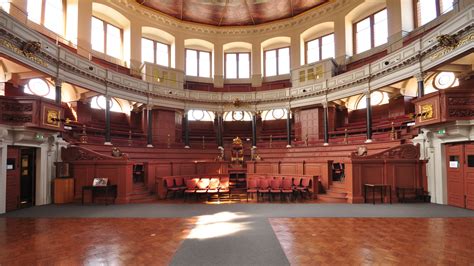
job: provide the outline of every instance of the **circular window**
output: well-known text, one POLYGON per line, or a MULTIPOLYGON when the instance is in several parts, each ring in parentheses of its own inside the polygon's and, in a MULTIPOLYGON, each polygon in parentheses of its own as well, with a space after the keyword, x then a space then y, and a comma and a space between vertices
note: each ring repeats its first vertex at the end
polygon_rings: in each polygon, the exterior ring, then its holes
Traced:
POLYGON ((50 92, 50 88, 48 84, 45 80, 37 78, 35 79, 31 79, 28 83, 28 88, 32 94, 33 93, 35 95, 44 97, 48 95, 50 92))
POLYGON ((234 111, 233 110, 232 115, 233 120, 238 121, 239 121, 243 120, 244 116, 244 115, 243 111, 234 111))
MULTIPOLYGON (((96 100, 97 106, 101 109, 106 109, 106 97, 104 96, 98 96, 97 98, 96 96, 96 100)), ((113 105, 113 101, 110 99, 109 101, 110 109, 112 109, 113 105)))
POLYGON ((375 91, 370 94, 371 105, 380 105, 382 102, 384 98, 384 96, 382 92, 378 91, 375 91))
POLYGON ((452 72, 441 72, 437 74, 434 79, 433 86, 437 89, 445 89, 449 88, 453 86, 456 80, 455 74, 452 72))
POLYGON ((272 111, 272 115, 274 119, 282 119, 284 117, 285 113, 286 112, 282 109, 275 109, 272 111))
POLYGON ((204 111, 200 110, 193 110, 192 112, 192 116, 194 120, 199 121, 203 119, 204 117, 204 111))

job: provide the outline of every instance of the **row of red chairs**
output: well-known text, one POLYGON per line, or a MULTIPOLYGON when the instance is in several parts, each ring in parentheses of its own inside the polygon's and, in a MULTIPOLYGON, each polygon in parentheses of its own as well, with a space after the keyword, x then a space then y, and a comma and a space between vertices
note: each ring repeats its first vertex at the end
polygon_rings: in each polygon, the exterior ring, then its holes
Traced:
POLYGON ((186 185, 184 191, 184 202, 189 195, 196 195, 196 199, 200 195, 205 195, 209 197, 213 195, 217 195, 219 201, 222 194, 228 194, 230 199, 229 177, 222 177, 220 178, 193 178, 186 181, 186 185))
POLYGON ((247 191, 247 202, 249 199, 249 195, 253 197, 255 193, 257 196, 257 202, 261 196, 262 198, 267 194, 270 200, 276 195, 279 195, 281 200, 283 196, 288 197, 292 200, 297 198, 298 194, 303 198, 307 197, 311 197, 312 192, 311 185, 311 178, 286 178, 274 177, 276 178, 271 178, 249 179, 247 183, 248 184, 247 191))

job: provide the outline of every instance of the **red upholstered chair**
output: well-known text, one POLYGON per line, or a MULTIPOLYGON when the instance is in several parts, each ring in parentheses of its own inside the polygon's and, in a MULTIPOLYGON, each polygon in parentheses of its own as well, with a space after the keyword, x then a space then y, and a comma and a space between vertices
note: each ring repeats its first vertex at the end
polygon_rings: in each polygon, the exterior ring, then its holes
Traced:
POLYGON ((219 193, 219 189, 220 183, 219 178, 211 178, 209 182, 209 185, 207 191, 208 197, 214 194, 217 194, 218 196, 218 201, 220 201, 219 193))
POLYGON ((282 180, 280 179, 275 179, 271 180, 271 190, 270 188, 271 198, 273 198, 276 194, 280 195, 281 193, 281 188, 282 180))
POLYGON ((229 177, 221 177, 220 180, 219 190, 218 195, 219 193, 219 198, 220 198, 222 194, 228 194, 230 200, 230 192, 229 185, 230 181, 229 177))
POLYGON ((183 177, 176 177, 174 178, 175 184, 175 186, 182 189, 183 190, 187 189, 186 188, 186 187, 183 177))
POLYGON ((287 197, 289 197, 291 201, 292 200, 292 196, 294 191, 292 187, 292 179, 290 178, 285 178, 282 182, 282 186, 281 193, 287 197))
POLYGON ((182 189, 176 186, 173 178, 166 178, 165 180, 165 184, 167 191, 166 189, 166 194, 165 199, 167 199, 169 193, 173 193, 173 199, 176 195, 176 192, 181 191, 182 189))
POLYGON ((299 191, 303 199, 306 195, 310 195, 311 194, 310 187, 311 179, 309 178, 302 178, 300 186, 296 187, 296 190, 299 191))
POLYGON ((296 188, 301 186, 301 177, 294 177, 293 180, 293 189, 297 189, 296 188))
POLYGON ((257 194, 257 200, 258 202, 259 196, 262 196, 262 199, 265 194, 269 194, 270 192, 270 184, 268 179, 260 179, 259 182, 259 186, 257 194))
POLYGON ((210 179, 211 178, 202 178, 198 181, 197 186, 196 193, 199 194, 206 194, 208 189, 209 189, 210 179))
POLYGON ((184 191, 184 197, 183 195, 184 201, 186 201, 187 195, 194 194, 196 193, 197 185, 197 184, 199 180, 198 178, 194 178, 192 179, 186 180, 186 189, 184 191))
POLYGON ((257 179, 249 179, 247 183, 247 203, 249 200, 249 193, 253 199, 253 194, 256 194, 258 192, 258 188, 257 179))

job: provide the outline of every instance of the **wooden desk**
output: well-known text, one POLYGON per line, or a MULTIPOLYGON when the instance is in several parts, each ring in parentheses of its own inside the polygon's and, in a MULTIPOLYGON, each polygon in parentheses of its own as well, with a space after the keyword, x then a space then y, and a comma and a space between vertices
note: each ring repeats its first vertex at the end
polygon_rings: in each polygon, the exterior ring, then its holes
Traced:
POLYGON ((57 178, 55 179, 54 180, 54 203, 57 204, 70 203, 74 201, 74 178, 57 178))
MULTIPOLYGON (((92 203, 94 203, 95 197, 97 193, 101 193, 101 192, 105 193, 105 197, 108 198, 112 196, 113 198, 113 202, 115 205, 115 200, 117 196, 117 185, 108 185, 106 186, 83 186, 82 189, 82 204, 84 204, 84 192, 87 190, 91 190, 92 194, 92 203)), ((105 203, 107 206, 108 202, 106 199, 105 203)))
POLYGON ((372 196, 373 204, 375 204, 375 191, 378 189, 380 191, 380 195, 381 203, 384 203, 384 198, 386 195, 387 189, 388 187, 389 193, 390 204, 392 204, 392 197, 391 190, 391 186, 386 184, 364 184, 364 203, 367 203, 367 189, 372 189, 372 196))

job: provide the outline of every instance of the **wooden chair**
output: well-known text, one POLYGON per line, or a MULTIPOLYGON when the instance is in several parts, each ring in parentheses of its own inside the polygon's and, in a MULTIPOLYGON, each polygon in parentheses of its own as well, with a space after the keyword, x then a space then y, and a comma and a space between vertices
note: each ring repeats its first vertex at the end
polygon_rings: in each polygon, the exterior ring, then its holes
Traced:
MULTIPOLYGON (((271 181, 271 186, 270 190, 271 200, 273 200, 275 195, 279 195, 280 197, 281 191, 281 186, 282 180, 280 179, 274 179, 272 180, 271 181)), ((280 198, 281 200, 281 197, 280 198)))
POLYGON ((197 186, 197 182, 198 184, 199 180, 198 178, 194 178, 192 179, 186 180, 186 188, 184 191, 184 197, 183 195, 184 201, 186 201, 187 195, 195 194, 196 192, 197 186))
POLYGON ((268 179, 260 179, 259 182, 259 187, 257 193, 257 201, 258 201, 260 196, 262 196, 262 199, 265 194, 270 194, 270 184, 268 179))
POLYGON ((212 195, 216 195, 217 193, 218 201, 220 201, 219 189, 220 183, 219 178, 211 178, 209 182, 209 185, 207 191, 208 199, 208 201, 211 196, 212 198, 212 195))
POLYGON ((289 197, 290 201, 292 201, 292 198, 294 191, 292 187, 292 179, 290 178, 285 178, 282 182, 282 187, 281 192, 283 196, 284 194, 286 199, 287 198, 289 197))
POLYGON ((253 199, 253 194, 257 194, 258 190, 257 180, 255 179, 249 179, 247 183, 247 203, 249 200, 249 193, 253 199))
POLYGON ((219 193, 219 199, 222 195, 223 194, 228 194, 229 200, 230 198, 230 192, 229 185, 230 181, 229 177, 223 177, 220 179, 219 190, 218 195, 219 193))

